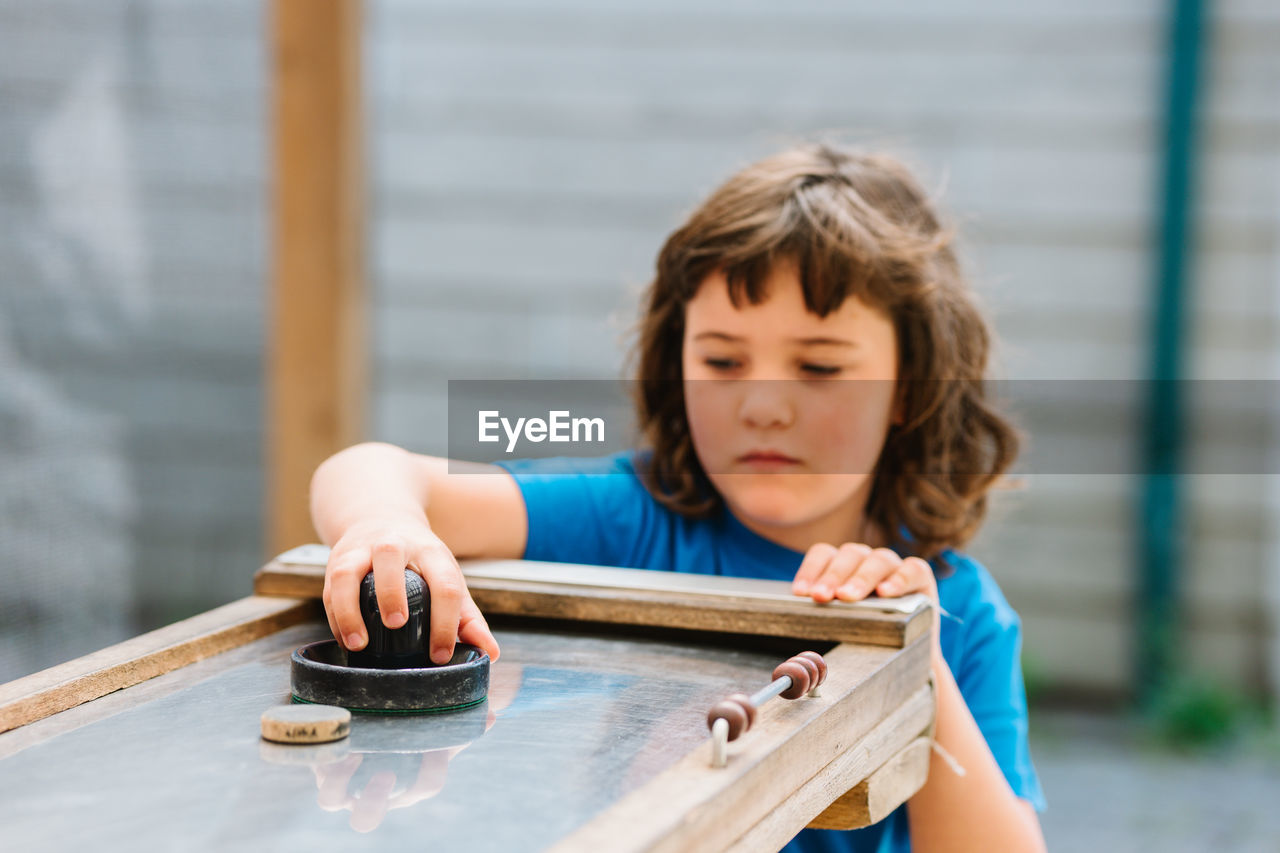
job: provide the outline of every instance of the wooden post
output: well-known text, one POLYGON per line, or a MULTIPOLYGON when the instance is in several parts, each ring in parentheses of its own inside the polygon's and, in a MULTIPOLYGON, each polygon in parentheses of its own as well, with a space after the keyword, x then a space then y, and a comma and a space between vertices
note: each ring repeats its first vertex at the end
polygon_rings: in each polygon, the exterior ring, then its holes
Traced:
POLYGON ((308 487, 311 474, 325 457, 363 438, 367 365, 363 216, 364 186, 360 0, 272 0, 270 25, 273 110, 271 292, 267 342, 266 471, 268 556, 316 539, 308 514, 308 487))

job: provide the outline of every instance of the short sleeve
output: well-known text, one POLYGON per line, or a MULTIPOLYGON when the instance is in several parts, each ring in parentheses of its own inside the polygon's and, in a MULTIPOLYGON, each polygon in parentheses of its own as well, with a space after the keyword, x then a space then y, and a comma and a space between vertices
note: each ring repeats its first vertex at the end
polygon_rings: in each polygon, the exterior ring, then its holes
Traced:
POLYGON ((1015 794, 1031 802, 1037 811, 1045 811, 1046 802, 1030 755, 1027 702, 1021 667, 1021 621, 996 589, 996 601, 989 600, 966 615, 968 622, 962 662, 955 679, 968 707, 1015 794))
POLYGON ((566 457, 505 461, 497 464, 514 477, 524 499, 528 523, 528 534, 524 559, 630 567, 637 565, 639 544, 655 537, 662 521, 658 506, 639 481, 625 453, 587 459, 566 457))

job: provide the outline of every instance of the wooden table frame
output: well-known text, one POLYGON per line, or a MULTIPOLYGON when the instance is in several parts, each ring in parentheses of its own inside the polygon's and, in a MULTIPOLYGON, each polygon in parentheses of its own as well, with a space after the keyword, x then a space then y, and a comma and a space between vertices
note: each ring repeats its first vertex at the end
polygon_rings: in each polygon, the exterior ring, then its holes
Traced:
MULTIPOLYGON (((750 732, 732 744, 727 768, 710 767, 710 739, 556 844, 556 852, 616 849, 625 838, 628 850, 777 850, 804 827, 851 829, 879 821, 921 787, 927 774, 935 704, 928 657, 931 609, 891 613, 842 603, 827 607, 788 594, 789 584, 736 579, 511 561, 476 561, 462 564, 473 597, 486 616, 504 615, 774 636, 835 645, 824 654, 830 670, 820 698, 766 702, 750 732)), ((255 595, 0 687, 0 732, 5 732, 304 622, 324 620, 318 600, 323 581, 323 564, 276 560, 259 570, 255 578, 255 595)), ((22 731, 0 736, 0 756, 25 748, 22 731)))

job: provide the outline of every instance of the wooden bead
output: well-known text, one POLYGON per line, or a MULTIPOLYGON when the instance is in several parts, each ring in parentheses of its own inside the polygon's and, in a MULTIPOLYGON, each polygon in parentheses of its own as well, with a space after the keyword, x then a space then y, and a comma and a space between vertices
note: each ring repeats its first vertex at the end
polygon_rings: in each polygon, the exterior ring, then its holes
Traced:
POLYGON ((774 671, 772 676, 774 680, 785 676, 790 678, 792 682, 791 686, 780 694, 783 698, 792 699, 799 698, 810 690, 810 670, 794 659, 789 659, 778 666, 774 671))
POLYGON ((747 716, 747 726, 748 730, 754 723, 756 714, 756 708, 752 703, 749 696, 743 693, 735 693, 728 697, 727 701, 736 702, 742 707, 747 716))
POLYGON ((729 742, 735 740, 749 727, 750 718, 740 703, 728 700, 717 703, 709 712, 707 719, 709 729, 712 728, 717 719, 725 719, 729 724, 728 737, 729 742))
POLYGON ((816 663, 810 659, 801 655, 797 655, 791 659, 805 668, 809 675, 809 689, 817 686, 819 681, 820 672, 816 663))
POLYGON ((827 665, 825 661, 819 653, 812 651, 804 651, 799 654, 798 657, 808 658, 814 662, 818 668, 818 677, 817 684, 820 685, 825 682, 827 674, 827 665))

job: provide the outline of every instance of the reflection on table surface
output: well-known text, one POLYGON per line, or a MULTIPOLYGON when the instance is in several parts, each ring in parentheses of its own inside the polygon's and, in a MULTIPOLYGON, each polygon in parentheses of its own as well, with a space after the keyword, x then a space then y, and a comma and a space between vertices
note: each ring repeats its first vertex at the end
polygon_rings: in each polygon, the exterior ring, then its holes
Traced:
MULTIPOLYGON (((90 722, 46 738, 0 761, 0 821, 11 849, 195 849, 241 847, 288 850, 387 849, 430 840, 433 849, 542 850, 648 780, 706 739, 705 711, 728 693, 762 687, 778 662, 799 648, 776 642, 752 649, 690 643, 687 639, 543 629, 522 624, 495 630, 502 647, 486 703, 461 711, 420 716, 354 714, 350 739, 320 746, 286 746, 261 741, 258 730, 262 710, 289 699, 289 654, 299 645, 328 635, 323 625, 299 626, 154 680, 130 702, 127 695, 108 698, 120 709, 108 716, 88 705, 76 710, 90 722)), ((56 717, 31 725, 56 731, 56 717)))

